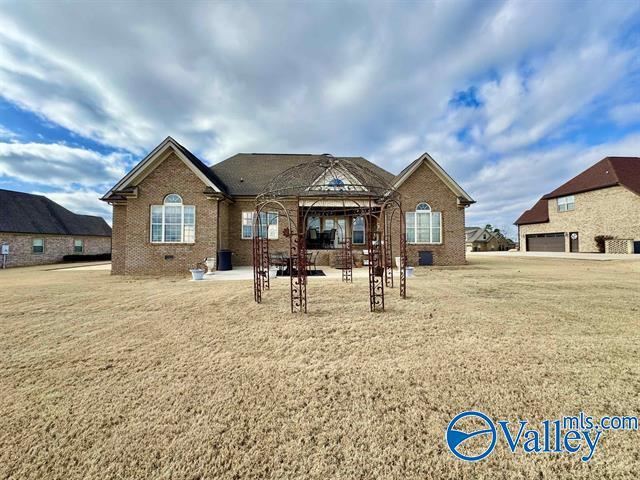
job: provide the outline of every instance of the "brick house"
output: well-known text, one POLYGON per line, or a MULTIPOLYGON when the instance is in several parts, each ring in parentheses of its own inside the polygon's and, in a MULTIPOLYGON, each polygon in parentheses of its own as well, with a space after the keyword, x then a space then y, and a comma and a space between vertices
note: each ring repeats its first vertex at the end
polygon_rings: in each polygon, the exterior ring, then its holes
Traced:
MULTIPOLYGON (((113 205, 113 237, 112 274, 182 274, 205 258, 215 256, 219 249, 230 249, 233 253, 233 265, 252 265, 252 225, 254 217, 256 196, 261 193, 269 181, 286 170, 319 159, 322 155, 266 154, 238 154, 210 167, 169 136, 137 165, 101 199, 113 205)), ((361 157, 349 157, 349 161, 385 180, 400 193, 407 217, 412 223, 408 232, 411 236, 407 248, 409 265, 417 265, 420 251, 430 251, 435 265, 456 265, 465 263, 465 238, 464 234, 465 208, 475 202, 428 154, 424 154, 405 168, 400 174, 394 175, 361 157)), ((362 222, 357 218, 316 216, 310 215, 306 227, 308 235, 308 249, 316 252, 318 265, 330 265, 345 233, 353 239, 355 257, 363 249, 365 233, 362 222)), ((271 224, 268 229, 271 249, 285 248, 286 222, 279 220, 277 214, 268 212, 264 215, 271 224)), ((284 202, 296 209, 296 199, 289 199, 284 202)), ((394 230, 399 234, 399 221, 394 230)))
POLYGON ((44 196, 0 189, 0 244, 8 252, 5 256, 0 253, 0 266, 13 267, 55 263, 61 262, 66 255, 88 255, 107 254, 111 252, 111 229, 102 217, 75 214, 44 196))
POLYGON ((498 230, 493 230, 486 227, 465 227, 466 241, 466 252, 489 251, 506 251, 515 248, 515 243, 510 239, 506 237, 498 230))
POLYGON ((599 251, 595 236, 607 236, 627 240, 631 249, 640 250, 640 157, 606 157, 542 198, 530 209, 524 212, 516 221, 519 233, 520 249, 526 251, 595 252, 599 251))

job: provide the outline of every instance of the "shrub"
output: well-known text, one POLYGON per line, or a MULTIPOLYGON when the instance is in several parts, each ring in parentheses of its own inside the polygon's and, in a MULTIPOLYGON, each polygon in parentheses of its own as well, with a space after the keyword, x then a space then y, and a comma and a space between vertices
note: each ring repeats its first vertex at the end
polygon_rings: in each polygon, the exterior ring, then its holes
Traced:
POLYGON ((104 254, 96 254, 90 255, 76 254, 66 255, 63 257, 63 261, 68 262, 75 262, 98 261, 111 261, 111 253, 106 253, 104 254))
POLYGON ((594 237, 599 253, 605 253, 605 242, 606 240, 610 240, 614 238, 613 236, 605 235, 598 235, 594 237))

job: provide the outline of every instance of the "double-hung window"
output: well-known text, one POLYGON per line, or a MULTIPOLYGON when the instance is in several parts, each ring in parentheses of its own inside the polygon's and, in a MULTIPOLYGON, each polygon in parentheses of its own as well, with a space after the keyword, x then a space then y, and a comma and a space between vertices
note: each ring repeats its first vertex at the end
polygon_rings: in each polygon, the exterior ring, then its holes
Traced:
MULTIPOLYGON (((258 233, 259 238, 278 239, 278 212, 260 212, 260 222, 255 227, 260 229, 258 233)), ((256 212, 244 211, 242 214, 242 224, 241 239, 253 239, 253 226, 256 212)))
POLYGON ((32 241, 32 253, 36 254, 40 254, 44 253, 44 239, 42 238, 34 238, 32 241))
POLYGON ((75 239, 74 242, 74 253, 83 253, 84 249, 83 239, 75 239))
POLYGON ((364 217, 360 216, 352 219, 352 244, 364 244, 366 239, 365 232, 365 222, 364 217))
POLYGON ((428 203, 419 203, 414 212, 406 212, 405 216, 407 243, 424 244, 437 244, 441 243, 441 230, 442 232, 441 212, 433 212, 428 203))
POLYGON ((575 200, 573 195, 570 196, 560 197, 557 200, 558 211, 560 212, 564 212, 571 211, 575 209, 575 200))
POLYGON ((183 205, 183 200, 178 194, 168 194, 164 200, 163 205, 151 205, 151 243, 195 243, 195 206, 189 205, 183 205))

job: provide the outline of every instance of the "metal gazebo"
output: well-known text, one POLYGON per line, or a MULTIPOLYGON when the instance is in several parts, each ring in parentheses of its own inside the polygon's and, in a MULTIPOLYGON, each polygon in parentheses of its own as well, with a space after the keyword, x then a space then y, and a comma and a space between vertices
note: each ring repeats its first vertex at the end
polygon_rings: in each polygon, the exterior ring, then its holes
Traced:
MULTIPOLYGON (((401 298, 406 298, 406 236, 400 195, 387 180, 357 159, 336 157, 326 154, 316 159, 290 168, 273 178, 255 199, 255 212, 253 222, 253 247, 254 301, 261 303, 264 292, 270 288, 269 226, 274 224, 271 212, 276 212, 278 217, 286 219, 287 224, 282 233, 288 241, 289 252, 287 273, 290 278, 290 296, 291 312, 307 312, 307 220, 311 212, 315 216, 339 216, 351 219, 364 218, 368 259, 369 301, 371 311, 384 311, 385 287, 394 288, 392 239, 395 232, 399 237, 399 292, 401 298)), ((340 260, 343 282, 352 282, 353 258, 353 248, 350 228, 341 233, 340 260)))

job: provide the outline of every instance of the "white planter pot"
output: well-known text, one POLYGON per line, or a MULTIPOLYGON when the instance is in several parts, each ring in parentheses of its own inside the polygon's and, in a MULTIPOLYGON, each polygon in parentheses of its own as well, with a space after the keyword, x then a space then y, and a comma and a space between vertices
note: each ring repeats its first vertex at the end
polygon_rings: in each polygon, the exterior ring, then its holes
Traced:
POLYGON ((276 278, 277 276, 277 268, 270 268, 269 273, 269 278, 276 278))
POLYGON ((208 274, 213 274, 216 268, 216 261, 215 257, 208 257, 205 262, 207 266, 208 270, 208 274))
POLYGON ((406 269, 406 277, 412 277, 414 272, 414 267, 410 266, 407 266, 406 269))
POLYGON ((401 258, 400 256, 396 256, 395 259, 396 268, 398 268, 398 270, 401 266, 401 258))
POLYGON ((204 270, 200 269, 190 269, 190 271, 192 275, 192 279, 195 281, 203 280, 204 274, 204 270))

